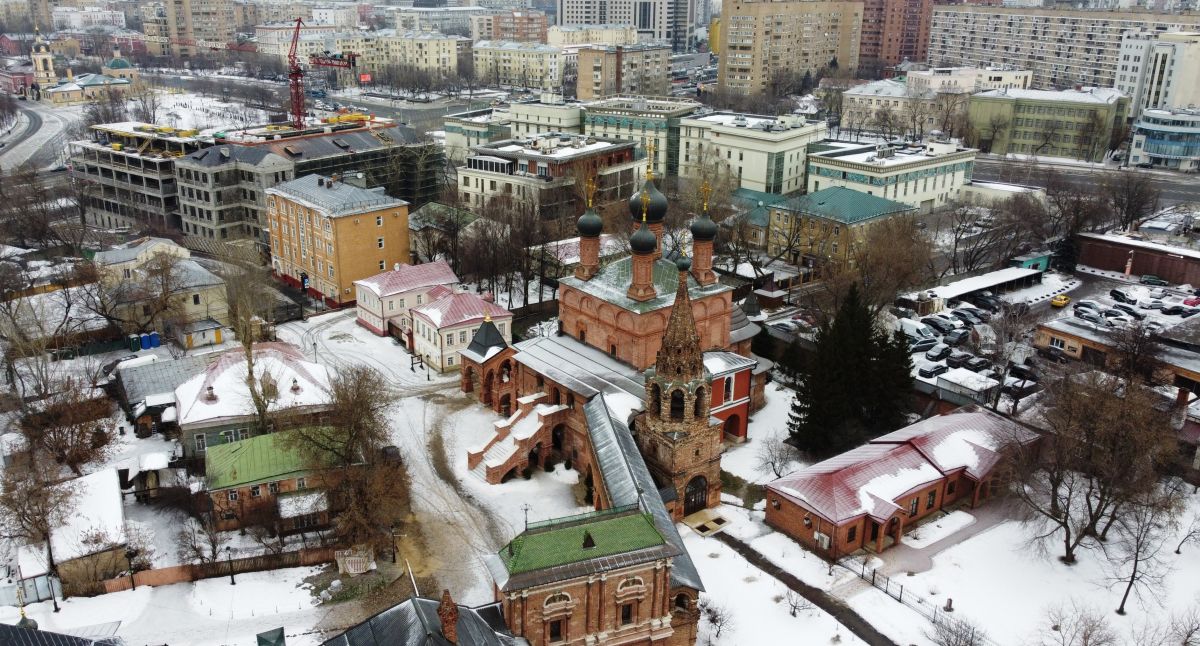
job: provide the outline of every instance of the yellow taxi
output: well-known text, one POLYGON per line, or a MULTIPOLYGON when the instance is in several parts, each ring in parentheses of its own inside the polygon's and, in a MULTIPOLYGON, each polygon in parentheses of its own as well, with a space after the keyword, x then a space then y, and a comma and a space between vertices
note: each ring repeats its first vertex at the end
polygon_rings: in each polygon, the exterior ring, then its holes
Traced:
POLYGON ((1060 294, 1055 296, 1051 299, 1050 304, 1054 307, 1064 307, 1070 303, 1071 298, 1065 294, 1060 294))

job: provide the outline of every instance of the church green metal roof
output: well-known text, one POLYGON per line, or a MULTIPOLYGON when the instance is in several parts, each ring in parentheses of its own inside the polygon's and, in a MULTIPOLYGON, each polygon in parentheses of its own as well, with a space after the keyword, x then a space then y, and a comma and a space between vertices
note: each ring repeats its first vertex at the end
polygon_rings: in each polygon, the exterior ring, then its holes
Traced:
MULTIPOLYGON (((680 271, 674 262, 661 258, 654 262, 652 274, 652 283, 656 294, 654 298, 641 302, 628 298, 627 291, 632 282, 632 257, 627 256, 607 264, 591 280, 583 281, 572 276, 561 278, 560 282, 632 312, 645 313, 668 307, 674 302, 680 271)), ((732 289, 718 282, 701 287, 690 274, 687 279, 689 294, 693 300, 732 289)))
POLYGON ((913 206, 843 187, 832 187, 794 198, 778 206, 777 208, 811 215, 847 224, 856 224, 887 215, 916 210, 913 206))
POLYGON ((123 57, 115 57, 109 61, 106 67, 110 69, 128 69, 132 67, 131 63, 123 57))
POLYGON ((530 529, 513 539, 509 545, 502 549, 499 555, 509 573, 514 575, 599 558, 618 555, 663 545, 665 541, 655 526, 649 514, 640 513, 616 515, 607 515, 603 512, 598 512, 595 519, 542 530, 530 529))

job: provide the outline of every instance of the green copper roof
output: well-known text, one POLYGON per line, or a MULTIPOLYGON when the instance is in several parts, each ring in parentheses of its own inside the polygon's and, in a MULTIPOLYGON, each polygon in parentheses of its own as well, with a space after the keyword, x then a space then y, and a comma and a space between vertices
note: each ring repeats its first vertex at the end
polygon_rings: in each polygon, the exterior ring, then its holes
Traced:
POLYGON ((115 57, 109 61, 106 67, 110 69, 127 69, 132 67, 131 63, 126 59, 122 57, 115 57))
POLYGON ((777 208, 816 216, 840 222, 844 224, 855 224, 886 215, 916 210, 913 206, 843 187, 832 187, 794 198, 782 204, 777 208))
MULTIPOLYGON (((592 280, 584 281, 572 276, 561 278, 560 283, 565 284, 629 311, 643 313, 669 307, 674 301, 679 278, 679 270, 674 262, 661 258, 654 262, 652 281, 657 296, 641 303, 628 298, 627 291, 632 282, 632 257, 627 256, 606 264, 592 280)), ((688 278, 689 294, 693 300, 732 289, 718 282, 707 286, 700 286, 690 274, 688 278)))
POLYGON ((498 555, 510 574, 519 574, 599 558, 608 557, 663 545, 665 541, 654 525, 649 514, 638 513, 616 516, 605 516, 601 511, 596 520, 575 523, 565 526, 540 530, 527 530, 513 539, 498 555))
POLYGON ((744 217, 752 225, 765 228, 769 225, 769 208, 787 201, 787 197, 783 195, 743 188, 739 188, 732 193, 732 204, 744 213, 739 217, 744 217))
POLYGON ((289 445, 293 431, 283 431, 229 443, 207 447, 206 464, 207 485, 210 491, 300 476, 310 470, 304 458, 289 445))

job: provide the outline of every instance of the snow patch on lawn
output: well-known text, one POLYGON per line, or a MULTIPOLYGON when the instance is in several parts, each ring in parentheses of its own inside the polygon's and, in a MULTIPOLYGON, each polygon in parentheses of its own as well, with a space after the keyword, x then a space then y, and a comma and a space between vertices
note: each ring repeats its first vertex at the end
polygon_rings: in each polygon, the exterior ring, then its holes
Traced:
MULTIPOLYGON (((748 481, 761 484, 775 479, 775 474, 769 470, 759 470, 758 453, 764 443, 781 441, 788 436, 788 418, 793 400, 794 392, 776 382, 770 382, 765 389, 766 402, 763 408, 753 414, 748 425, 748 440, 742 444, 728 446, 722 458, 722 469, 748 481)), ((793 471, 807 465, 797 460, 788 471, 793 471)))
POLYGON ((964 511, 959 510, 950 513, 943 517, 925 522, 912 531, 902 536, 902 543, 917 549, 924 548, 962 529, 974 524, 975 517, 964 511))

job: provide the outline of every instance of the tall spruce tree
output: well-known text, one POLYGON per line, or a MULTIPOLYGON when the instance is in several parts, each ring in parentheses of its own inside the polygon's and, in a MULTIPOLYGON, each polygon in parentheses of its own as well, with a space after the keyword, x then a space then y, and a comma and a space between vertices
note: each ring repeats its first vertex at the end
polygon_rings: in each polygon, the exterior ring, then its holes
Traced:
POLYGON ((803 365, 789 420, 789 430, 792 442, 797 448, 817 458, 824 458, 852 448, 867 440, 898 428, 903 424, 906 404, 911 391, 911 361, 906 342, 877 327, 855 284, 850 288, 833 321, 817 331, 815 352, 803 365))

